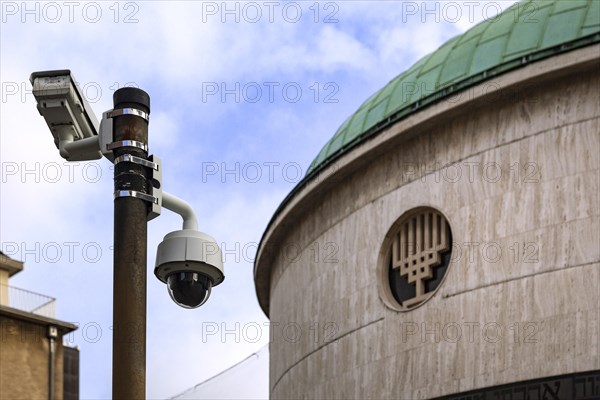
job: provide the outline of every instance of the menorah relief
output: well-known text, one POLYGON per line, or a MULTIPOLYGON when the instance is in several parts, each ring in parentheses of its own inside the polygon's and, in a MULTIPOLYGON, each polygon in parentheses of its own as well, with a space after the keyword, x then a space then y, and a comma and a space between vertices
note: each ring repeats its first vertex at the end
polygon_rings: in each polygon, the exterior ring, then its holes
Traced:
POLYGON ((400 276, 407 279, 408 283, 415 286, 415 297, 403 301, 402 305, 407 308, 417 305, 426 299, 430 291, 426 288, 426 282, 434 277, 434 269, 442 264, 442 255, 451 249, 451 239, 450 228, 444 216, 432 209, 427 209, 420 213, 413 215, 402 224, 397 234, 393 240, 391 256, 391 269, 399 271, 400 276))

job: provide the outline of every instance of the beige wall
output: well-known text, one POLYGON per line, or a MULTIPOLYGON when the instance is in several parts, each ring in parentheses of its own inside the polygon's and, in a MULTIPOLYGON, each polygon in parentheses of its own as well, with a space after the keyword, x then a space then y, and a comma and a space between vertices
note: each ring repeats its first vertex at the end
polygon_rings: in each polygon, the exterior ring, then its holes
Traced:
POLYGON ((9 278, 13 275, 23 270, 23 262, 18 261, 14 260, 0 252, 0 305, 9 305, 9 297, 8 290, 9 278))
POLYGON ((600 279, 599 218, 600 123, 598 45, 541 62, 503 77, 499 85, 509 91, 505 95, 441 104, 401 122, 357 150, 338 161, 336 179, 314 183, 295 198, 266 233, 267 244, 257 262, 257 286, 260 298, 268 300, 268 311, 272 324, 270 378, 273 398, 426 398, 535 378, 600 368, 598 291, 600 279), (405 313, 392 310, 382 301, 380 251, 389 228, 406 210, 423 205, 436 208, 449 218, 455 249, 447 277, 436 294, 422 306, 405 313), (463 177, 456 179, 456 170, 460 169, 463 177), (526 87, 517 82, 528 79, 526 87))
MULTIPOLYGON (((19 320, 5 316, 0 316, 0 399, 25 399, 29 400, 38 399, 48 399, 49 355, 49 341, 47 337, 47 326, 19 320)), ((62 336, 56 338, 56 347, 54 373, 54 398, 58 400, 63 398, 63 355, 62 336)))
POLYGON ((9 276, 9 272, 4 270, 0 269, 0 305, 9 305, 8 286, 9 276))

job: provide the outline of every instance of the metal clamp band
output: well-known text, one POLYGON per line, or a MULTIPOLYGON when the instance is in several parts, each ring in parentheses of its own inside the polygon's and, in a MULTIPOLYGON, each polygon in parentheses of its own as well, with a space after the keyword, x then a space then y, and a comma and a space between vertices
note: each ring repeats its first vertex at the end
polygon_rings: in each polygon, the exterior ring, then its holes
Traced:
POLYGON ((107 145, 107 150, 113 150, 117 148, 124 147, 132 147, 139 148, 147 152, 148 151, 148 147, 145 143, 133 140, 124 140, 122 141, 113 142, 108 144, 107 145))
POLYGON ((121 109, 116 109, 108 112, 107 115, 108 118, 112 118, 117 116, 126 115, 132 115, 140 117, 149 122, 149 114, 141 110, 133 108, 125 108, 121 109))
POLYGON ((114 159, 114 163, 115 165, 121 162, 130 162, 141 165, 148 168, 158 171, 159 167, 157 163, 152 162, 145 159, 128 154, 124 154, 114 159))
POLYGON ((114 192, 114 199, 120 198, 123 197, 133 197, 138 198, 142 200, 147 201, 154 204, 158 204, 159 200, 159 199, 153 196, 140 192, 132 190, 120 190, 114 192))

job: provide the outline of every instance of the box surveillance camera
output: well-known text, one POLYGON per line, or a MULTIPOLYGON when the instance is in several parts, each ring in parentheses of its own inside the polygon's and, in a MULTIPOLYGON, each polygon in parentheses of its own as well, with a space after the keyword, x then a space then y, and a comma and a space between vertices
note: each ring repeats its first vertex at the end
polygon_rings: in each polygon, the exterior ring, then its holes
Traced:
POLYGON ((54 138, 55 145, 60 149, 61 142, 73 142, 98 135, 99 123, 89 104, 83 95, 70 70, 55 70, 51 71, 34 72, 30 78, 33 88, 33 94, 37 102, 37 109, 44 118, 54 138))

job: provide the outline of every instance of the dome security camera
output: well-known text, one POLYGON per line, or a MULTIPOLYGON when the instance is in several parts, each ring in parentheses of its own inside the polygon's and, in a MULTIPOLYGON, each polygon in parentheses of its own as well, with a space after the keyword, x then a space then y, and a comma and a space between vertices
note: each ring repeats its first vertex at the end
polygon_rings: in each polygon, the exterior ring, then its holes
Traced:
POLYGON ((222 253, 214 238, 201 232, 191 229, 185 229, 168 233, 159 245, 157 251, 156 265, 154 272, 158 279, 167 285, 168 292, 174 302, 184 308, 197 308, 206 302, 210 296, 211 288, 220 284, 224 279, 222 253))

